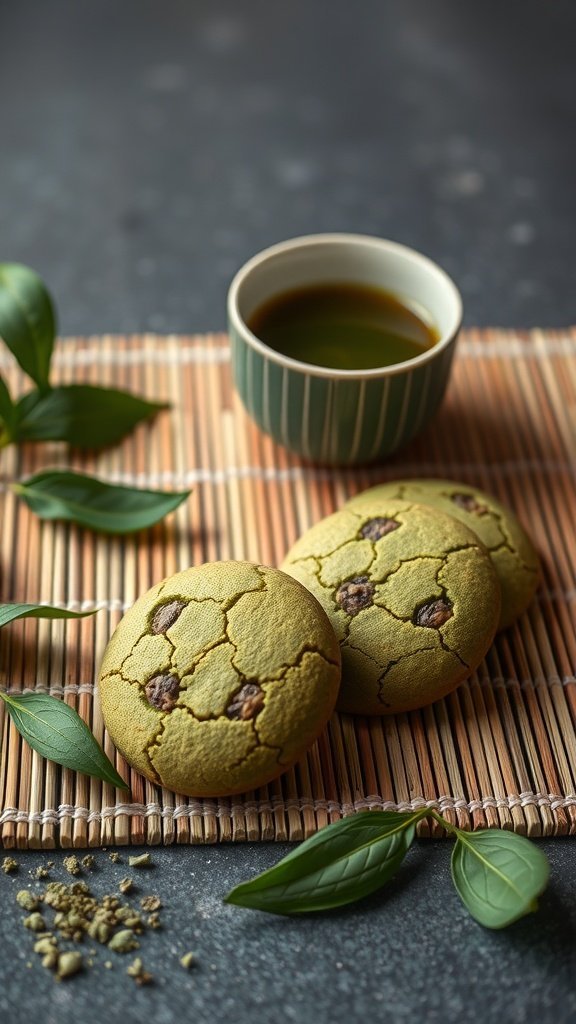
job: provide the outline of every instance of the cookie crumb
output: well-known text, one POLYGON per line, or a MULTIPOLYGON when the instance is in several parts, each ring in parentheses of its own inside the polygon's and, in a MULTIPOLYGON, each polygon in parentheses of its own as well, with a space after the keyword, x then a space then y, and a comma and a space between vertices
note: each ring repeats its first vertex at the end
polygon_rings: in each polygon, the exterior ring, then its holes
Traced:
POLYGON ((21 908, 29 912, 37 910, 39 903, 38 899, 28 890, 24 889, 18 891, 16 895, 16 901, 21 908))
POLYGON ((150 984, 153 980, 153 975, 144 970, 142 960, 139 958, 135 958, 131 965, 126 969, 126 973, 133 978, 137 984, 142 985, 150 984))
POLYGON ((91 939, 95 939, 102 944, 106 944, 110 938, 111 930, 110 923, 95 916, 90 922, 87 929, 87 933, 91 939))
POLYGON ((66 871, 73 876, 77 876, 81 874, 81 866, 79 861, 76 855, 71 855, 64 858, 63 864, 66 871))
POLYGON ((18 871, 19 867, 18 862, 13 858, 9 856, 5 856, 3 860, 2 865, 2 869, 6 875, 18 871))
POLYGON ((27 917, 23 919, 23 926, 35 932, 42 932, 46 930, 46 924, 44 918, 40 912, 33 912, 27 917))
POLYGON ((114 863, 118 863, 121 862, 121 857, 118 851, 113 851, 109 853, 109 857, 110 861, 114 863))
POLYGON ((83 867, 90 870, 94 869, 96 862, 94 855, 88 854, 83 857, 81 862, 83 867))
POLYGON ((49 877, 49 866, 38 865, 36 868, 31 870, 30 873, 35 880, 41 880, 49 877))
POLYGON ((147 912, 151 912, 159 910, 162 906, 160 898, 156 895, 148 895, 140 898, 140 904, 143 910, 147 912))
POLYGON ((119 883, 118 888, 121 893, 124 894, 128 893, 133 887, 133 880, 129 877, 127 877, 122 879, 119 883))
POLYGON ((113 935, 107 945, 109 949, 115 952, 123 954, 139 948, 139 943, 135 938, 131 929, 122 929, 113 935))
POLYGON ((128 861, 130 867, 134 867, 139 868, 152 866, 152 862, 150 853, 145 853, 140 855, 129 856, 128 861))
POLYGON ((57 971, 57 979, 59 980, 73 975, 79 972, 83 966, 83 959, 81 953, 72 951, 60 954, 58 958, 57 971))
POLYGON ((132 908, 126 906, 121 914, 117 910, 116 917, 126 926, 124 927, 129 928, 138 934, 142 933, 144 929, 142 919, 139 914, 135 912, 132 908))
POLYGON ((179 961, 182 967, 189 970, 197 965, 196 956, 193 952, 187 952, 181 957, 179 961))
POLYGON ((55 949, 57 942, 56 938, 53 936, 46 936, 36 941, 33 947, 34 952, 44 955, 50 953, 55 949))

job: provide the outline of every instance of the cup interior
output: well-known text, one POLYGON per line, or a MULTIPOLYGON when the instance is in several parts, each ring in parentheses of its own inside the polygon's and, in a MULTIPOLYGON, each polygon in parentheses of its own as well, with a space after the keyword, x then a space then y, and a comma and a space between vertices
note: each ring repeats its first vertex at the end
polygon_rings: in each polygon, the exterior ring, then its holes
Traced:
MULTIPOLYGON (((440 339, 433 348, 410 360, 410 364, 426 360, 431 354, 450 342, 461 324, 462 306, 458 290, 447 274, 437 265, 423 255, 400 244, 372 237, 345 234, 308 236, 291 240, 265 250, 244 265, 233 280, 229 294, 229 314, 231 321, 247 340, 271 354, 275 352, 254 336, 246 324, 262 304, 280 293, 309 285, 338 282, 373 286, 392 293, 437 330, 440 339)), ((404 363, 396 366, 361 372, 363 376, 394 369, 404 363)), ((353 375, 359 371, 341 370, 338 374, 353 375)), ((281 360, 293 364, 298 362, 276 354, 281 360)), ((301 364, 310 373, 310 364, 301 364)))

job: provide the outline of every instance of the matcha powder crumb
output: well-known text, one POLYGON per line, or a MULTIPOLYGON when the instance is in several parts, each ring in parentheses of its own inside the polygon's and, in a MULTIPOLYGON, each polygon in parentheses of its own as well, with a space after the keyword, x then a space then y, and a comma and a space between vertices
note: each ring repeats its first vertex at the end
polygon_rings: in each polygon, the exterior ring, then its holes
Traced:
POLYGON ((133 978, 138 985, 143 985, 150 984, 153 980, 153 975, 144 970, 142 960, 137 957, 127 969, 126 973, 133 978))
POLYGON ((81 953, 72 951, 60 954, 58 958, 57 969, 56 975, 58 980, 71 976, 79 972, 83 966, 83 959, 81 953))
POLYGON ((44 955, 52 952, 56 946, 56 939, 52 936, 47 936, 38 940, 34 945, 34 952, 44 955))
MULTIPOLYGON (((158 912, 163 904, 157 894, 146 894, 139 898, 139 909, 118 895, 131 892, 135 885, 131 878, 122 878, 118 884, 118 892, 97 897, 86 882, 75 878, 67 883, 57 880, 44 882, 39 893, 35 893, 27 889, 21 889, 15 893, 16 904, 28 914, 22 920, 23 926, 30 931, 34 950, 42 967, 52 972, 56 981, 67 979, 88 969, 111 969, 114 961, 99 959, 94 948, 86 948, 84 956, 74 945, 85 942, 92 947, 99 945, 104 955, 108 952, 123 955, 140 948, 139 938, 162 926, 158 912)), ((154 980, 153 975, 145 969, 140 958, 136 957, 125 972, 138 986, 151 984, 154 980)), ((74 854, 64 858, 63 867, 74 876, 80 874, 83 868, 92 870, 96 865, 96 859, 89 853, 80 862, 74 854)), ((150 853, 128 857, 132 868, 144 868, 152 866, 150 853)), ((186 953, 179 961, 187 970, 195 965, 195 953, 186 953)))
POLYGON ((64 858, 64 866, 67 872, 75 877, 81 873, 81 867, 80 863, 78 859, 75 855, 72 855, 64 858))
POLYGON ((36 932, 42 932, 46 930, 46 926, 44 918, 39 912, 34 912, 27 917, 23 919, 24 926, 30 930, 36 932))
POLYGON ((16 901, 21 908, 29 912, 37 910, 39 904, 38 899, 28 890, 24 889, 18 891, 16 895, 16 901))
POLYGON ((130 867, 134 867, 139 868, 148 867, 152 866, 152 862, 150 853, 144 853, 144 854, 133 856, 129 856, 128 861, 130 867))
POLYGON ((49 877, 49 867, 47 866, 40 865, 30 872, 36 880, 42 880, 49 877))
POLYGON ((162 905, 160 898, 156 895, 148 895, 140 899, 140 904, 143 910, 147 912, 154 912, 160 909, 162 905))
POLYGON ((108 948, 114 952, 123 954, 139 948, 139 943, 135 938, 131 929, 122 929, 113 936, 108 943, 108 948))

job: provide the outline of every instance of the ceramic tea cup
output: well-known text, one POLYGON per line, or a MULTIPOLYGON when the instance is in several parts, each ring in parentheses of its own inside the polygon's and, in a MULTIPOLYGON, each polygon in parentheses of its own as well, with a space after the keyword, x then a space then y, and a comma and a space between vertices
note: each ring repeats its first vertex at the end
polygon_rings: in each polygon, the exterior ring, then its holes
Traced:
POLYGON ((442 269, 422 254, 402 245, 375 237, 349 234, 323 234, 295 238, 270 247, 250 259, 235 275, 228 293, 228 316, 234 383, 248 412, 260 427, 282 445, 306 459, 324 464, 353 465, 382 459, 413 438, 436 413, 446 388, 462 316, 461 297, 454 283, 442 269), (259 339, 247 326, 255 310, 278 294, 310 285, 339 283, 383 288, 416 311, 420 309, 436 329, 438 342, 412 359, 388 366, 359 370, 337 369, 298 361, 280 353, 259 339))

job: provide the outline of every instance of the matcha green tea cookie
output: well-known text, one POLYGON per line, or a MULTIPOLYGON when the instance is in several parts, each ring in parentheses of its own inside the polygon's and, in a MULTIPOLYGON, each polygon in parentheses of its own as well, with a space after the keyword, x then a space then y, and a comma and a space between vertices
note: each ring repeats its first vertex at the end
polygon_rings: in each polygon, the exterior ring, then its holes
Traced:
POLYGON ((112 739, 129 763, 151 780, 177 792, 193 796, 226 796, 266 784, 296 762, 318 736, 334 709, 340 680, 340 649, 325 613, 306 589, 281 571, 245 562, 217 562, 197 566, 166 579, 145 593, 121 620, 106 649, 100 674, 100 693, 104 721, 112 739))
POLYGON ((342 684, 337 708, 353 713, 382 714, 410 710, 431 702, 450 692, 477 667, 491 644, 500 615, 500 586, 489 555, 474 533, 454 518, 424 505, 391 499, 356 508, 347 507, 316 524, 292 547, 281 567, 312 591, 327 612, 342 647, 342 684))
POLYGON ((364 504, 399 499, 424 503, 452 515, 475 532, 488 550, 500 581, 502 596, 502 605, 499 629, 507 628, 528 606, 538 585, 540 573, 538 556, 531 541, 513 513, 490 495, 464 484, 434 479, 416 479, 395 481, 376 486, 357 495, 347 503, 346 508, 362 508, 364 504))

